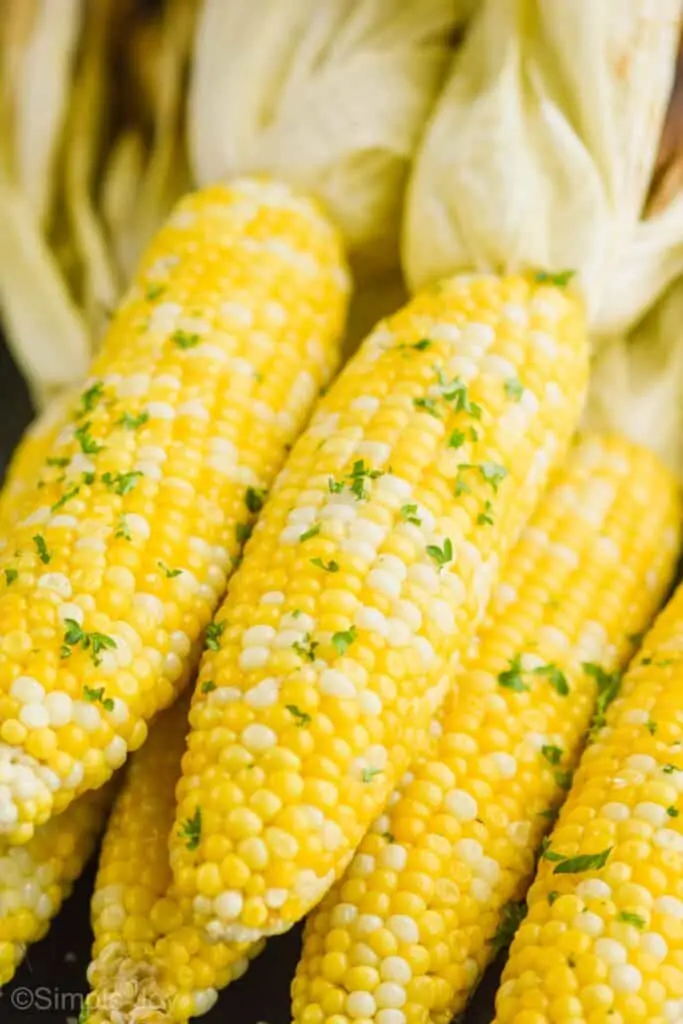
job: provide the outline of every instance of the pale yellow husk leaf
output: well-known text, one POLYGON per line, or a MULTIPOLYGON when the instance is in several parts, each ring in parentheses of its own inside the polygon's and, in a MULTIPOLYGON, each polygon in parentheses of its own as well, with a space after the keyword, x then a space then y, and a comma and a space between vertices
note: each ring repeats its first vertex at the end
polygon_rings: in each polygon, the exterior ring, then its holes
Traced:
POLYGON ((263 0, 259 3, 244 3, 240 0, 205 0, 197 31, 189 99, 188 130, 191 163, 199 184, 248 172, 273 173, 318 195, 343 231, 352 257, 374 269, 385 269, 397 262, 396 242, 402 193, 407 170, 425 119, 441 83, 454 30, 470 10, 471 3, 454 0, 372 0, 352 4, 345 0, 263 0))
POLYGON ((650 183, 673 79, 681 9, 680 0, 482 0, 435 110, 416 161, 404 218, 403 257, 408 282, 413 289, 444 275, 466 270, 576 270, 576 283, 585 297, 595 334, 601 333, 600 310, 621 260, 630 260, 630 245, 642 244, 636 231, 650 183))

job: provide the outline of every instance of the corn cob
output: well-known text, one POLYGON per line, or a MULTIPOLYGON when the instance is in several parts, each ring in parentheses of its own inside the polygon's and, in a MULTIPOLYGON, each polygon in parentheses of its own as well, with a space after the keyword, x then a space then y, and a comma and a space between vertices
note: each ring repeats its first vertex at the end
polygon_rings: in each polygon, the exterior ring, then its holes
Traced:
MULTIPOLYGON (((175 811, 175 786, 178 779, 187 723, 187 700, 181 699, 153 724, 148 742, 131 759, 125 783, 118 797, 105 834, 92 903, 92 917, 95 940, 88 978, 93 990, 88 1000, 90 1024, 121 1023, 142 1019, 148 1024, 156 1020, 180 1022, 207 1011, 215 1000, 218 990, 240 975, 261 946, 207 944, 191 923, 192 909, 187 900, 179 899, 171 884, 167 839, 175 811)), ((197 828, 196 821, 184 829, 185 840, 192 842, 197 828)))
POLYGON ((681 511, 674 479, 650 453, 620 438, 593 436, 580 440, 546 494, 506 566, 495 603, 444 707, 441 737, 431 755, 414 766, 364 840, 344 876, 309 919, 293 992, 293 1016, 297 1024, 343 1024, 357 1018, 382 1024, 447 1024, 465 1005, 481 973, 506 938, 534 866, 535 854, 566 786, 594 706, 597 679, 608 679, 632 648, 631 634, 645 626, 663 597, 675 567, 681 511))
POLYGON ((199 898, 196 919, 212 936, 238 942, 285 930, 317 902, 343 869, 360 838, 423 743, 429 719, 445 697, 449 677, 486 606, 500 563, 537 501, 551 462, 563 456, 581 404, 586 374, 586 345, 579 305, 563 289, 518 277, 457 277, 421 294, 371 334, 326 396, 279 477, 215 623, 195 692, 171 852, 174 875, 182 894, 199 898), (201 813, 202 835, 191 850, 178 837, 183 822, 201 813))
POLYGON ((195 664, 200 638, 222 596, 228 574, 286 449, 304 423, 316 393, 335 363, 348 283, 333 230, 313 206, 283 186, 245 179, 229 187, 213 186, 184 199, 148 251, 132 290, 116 315, 88 381, 42 468, 41 489, 28 495, 1 557, 0 636, 0 762, 3 778, 0 800, 0 832, 16 843, 29 839, 34 827, 86 789, 100 786, 146 736, 146 721, 175 698, 195 664))
POLYGON ((683 652, 683 591, 680 587, 643 641, 642 648, 623 679, 621 689, 584 754, 556 826, 545 846, 536 879, 529 893, 529 912, 514 941, 496 1004, 496 1024, 544 1024, 548 1021, 667 1024, 683 1020, 683 729, 680 707, 681 659, 683 652))
MULTIPOLYGON (((27 845, 19 849, 0 841, 0 987, 8 983, 24 956, 27 946, 42 938, 90 856, 113 794, 112 784, 93 793, 86 794, 63 813, 40 827, 27 845)), ((51 410, 39 419, 22 440, 11 462, 5 484, 0 495, 0 520, 4 528, 13 522, 20 497, 36 479, 36 472, 57 426, 56 410, 51 410)))

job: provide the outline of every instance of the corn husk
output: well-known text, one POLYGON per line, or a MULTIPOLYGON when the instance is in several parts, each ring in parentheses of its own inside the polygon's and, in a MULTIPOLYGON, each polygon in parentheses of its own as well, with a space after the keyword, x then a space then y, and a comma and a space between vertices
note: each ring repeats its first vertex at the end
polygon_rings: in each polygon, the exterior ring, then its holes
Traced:
POLYGON ((129 105, 136 120, 126 125, 113 146, 105 169, 101 194, 102 213, 110 235, 114 257, 120 276, 125 280, 130 279, 142 251, 179 196, 192 186, 185 151, 185 90, 197 0, 169 0, 155 18, 138 21, 126 52, 127 72, 132 95, 129 105), (142 98, 141 106, 134 101, 142 98))
POLYGON ((403 258, 408 281, 412 289, 444 275, 467 270, 574 270, 596 333, 601 333, 601 308, 612 279, 638 239, 637 229, 648 192, 674 74, 681 4, 673 0, 482 0, 427 130, 409 190, 404 223, 403 258))
POLYGON ((594 429, 615 431, 651 448, 683 481, 683 280, 672 285, 658 303, 639 323, 628 336, 608 339, 598 354, 594 363, 585 420, 587 426, 594 429))
POLYGON ((442 80, 453 31, 472 6, 459 0, 372 0, 352 4, 345 0, 263 0, 259 3, 245 3, 240 0, 205 0, 197 31, 189 101, 188 133, 192 167, 199 184, 246 173, 271 173, 316 194, 327 207, 344 234, 349 249, 357 264, 384 271, 397 264, 397 227, 406 174, 421 128, 442 80))

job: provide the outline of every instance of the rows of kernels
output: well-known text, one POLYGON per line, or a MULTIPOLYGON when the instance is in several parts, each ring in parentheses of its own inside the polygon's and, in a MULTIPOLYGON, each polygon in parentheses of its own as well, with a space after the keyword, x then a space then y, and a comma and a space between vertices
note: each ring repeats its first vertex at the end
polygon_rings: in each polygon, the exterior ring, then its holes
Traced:
MULTIPOLYGON (((541 1012, 563 994, 572 996, 577 1019, 666 1024, 683 1019, 683 772, 683 724, 680 707, 680 689, 683 649, 683 592, 679 589, 645 638, 642 649, 625 676, 619 695, 608 711, 605 726, 598 731, 582 757, 570 794, 549 842, 550 855, 601 855, 605 865, 585 873, 555 874, 556 863, 544 858, 529 894, 529 916, 518 932, 497 1002, 497 1022, 528 1020, 524 1014, 531 1005, 530 990, 536 989, 534 1009, 541 1012), (562 993, 557 988, 558 971, 564 978, 562 993)), ((645 531, 647 524, 640 521, 635 528, 645 531)))
POLYGON ((94 848, 112 793, 111 785, 92 793, 86 794, 63 813, 42 825, 26 845, 19 847, 0 844, 0 986, 8 983, 25 954, 28 945, 38 941, 45 935, 52 920, 71 891, 72 886, 83 870, 94 848))
MULTIPOLYGON (((53 401, 50 405, 26 430, 12 456, 0 494, 0 528, 3 534, 14 518, 17 508, 26 492, 38 483, 40 472, 63 425, 67 410, 67 400, 62 397, 53 401)), ((0 546, 7 546, 4 536, 0 535, 0 546)))
POLYGON ((89 1020, 96 1024, 111 1021, 107 1013, 115 1004, 122 1012, 148 1006, 163 1008, 167 1019, 180 1023, 209 1010, 219 990, 243 973, 250 957, 259 952, 259 946, 243 947, 207 943, 192 923, 192 903, 180 898, 173 888, 168 855, 168 836, 175 812, 175 788, 179 774, 187 724, 188 701, 183 698, 153 723, 147 743, 131 758, 126 778, 111 815, 103 842, 91 908, 94 937, 93 958, 87 974, 91 987, 89 1020))
POLYGON ((284 930, 318 901, 348 861, 349 855, 424 741, 427 724, 445 696, 450 675, 471 638, 497 578, 498 565, 535 504, 551 463, 563 454, 580 406, 585 377, 585 347, 581 317, 569 296, 516 279, 480 278, 453 281, 419 297, 375 330, 329 391, 279 476, 218 617, 219 642, 204 655, 190 718, 191 728, 179 792, 178 822, 192 817, 199 805, 205 820, 200 844, 192 851, 172 836, 172 867, 182 893, 201 893, 201 879, 218 866, 214 849, 237 859, 243 874, 230 890, 236 896, 226 904, 222 890, 196 920, 212 933, 235 941, 284 930))
POLYGON ((199 640, 225 589, 226 579, 263 495, 334 365, 345 304, 346 280, 334 231, 314 207, 279 185, 245 180, 230 187, 213 187, 185 198, 150 248, 130 293, 114 319, 91 376, 44 463, 41 486, 23 501, 20 522, 10 531, 0 565, 0 760, 9 795, 2 805, 0 829, 15 841, 26 840, 34 826, 82 791, 100 785, 145 737, 147 719, 176 696, 196 661, 199 640), (81 632, 100 635, 99 653, 91 640, 84 650, 81 632))
POLYGON ((629 636, 645 627, 662 599, 675 567, 681 514, 675 483, 651 455, 620 439, 589 436, 576 445, 510 557, 475 653, 466 659, 444 710, 442 735, 430 757, 416 765, 362 843, 341 882, 309 920, 293 993, 294 1018, 298 1024, 346 1023, 364 1006, 363 1016, 381 1024, 445 1024, 464 1007, 480 975, 496 952, 496 934, 504 923, 507 902, 523 897, 549 817, 561 798, 593 708, 596 680, 581 667, 584 662, 598 663, 606 672, 623 663, 632 646, 629 636), (543 669, 549 665, 561 672, 554 687, 543 669))

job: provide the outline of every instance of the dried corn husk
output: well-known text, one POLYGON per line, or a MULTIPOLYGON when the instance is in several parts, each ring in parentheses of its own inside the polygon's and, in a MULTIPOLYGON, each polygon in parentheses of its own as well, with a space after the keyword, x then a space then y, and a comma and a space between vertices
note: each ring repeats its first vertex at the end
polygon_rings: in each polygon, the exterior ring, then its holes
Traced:
POLYGON ((589 400, 585 417, 587 426, 602 430, 614 430, 639 443, 646 443, 683 480, 683 281, 677 281, 627 337, 609 339, 597 355, 592 373, 589 400))
POLYGON ((497 272, 513 269, 575 270, 596 331, 600 330, 601 307, 622 257, 637 241, 636 229, 647 196, 673 78, 681 7, 680 0, 509 0, 482 0, 426 133, 409 192, 405 215, 403 258, 410 287, 462 270, 489 269, 497 272))
POLYGON ((188 130, 191 162, 200 184, 247 172, 270 172, 319 195, 340 226, 358 264, 384 270, 397 263, 397 227, 405 177, 422 125, 442 80, 453 31, 471 6, 461 0, 372 0, 351 4, 346 0, 263 0, 259 3, 245 3, 240 0, 205 0, 197 31, 189 104, 188 130))

